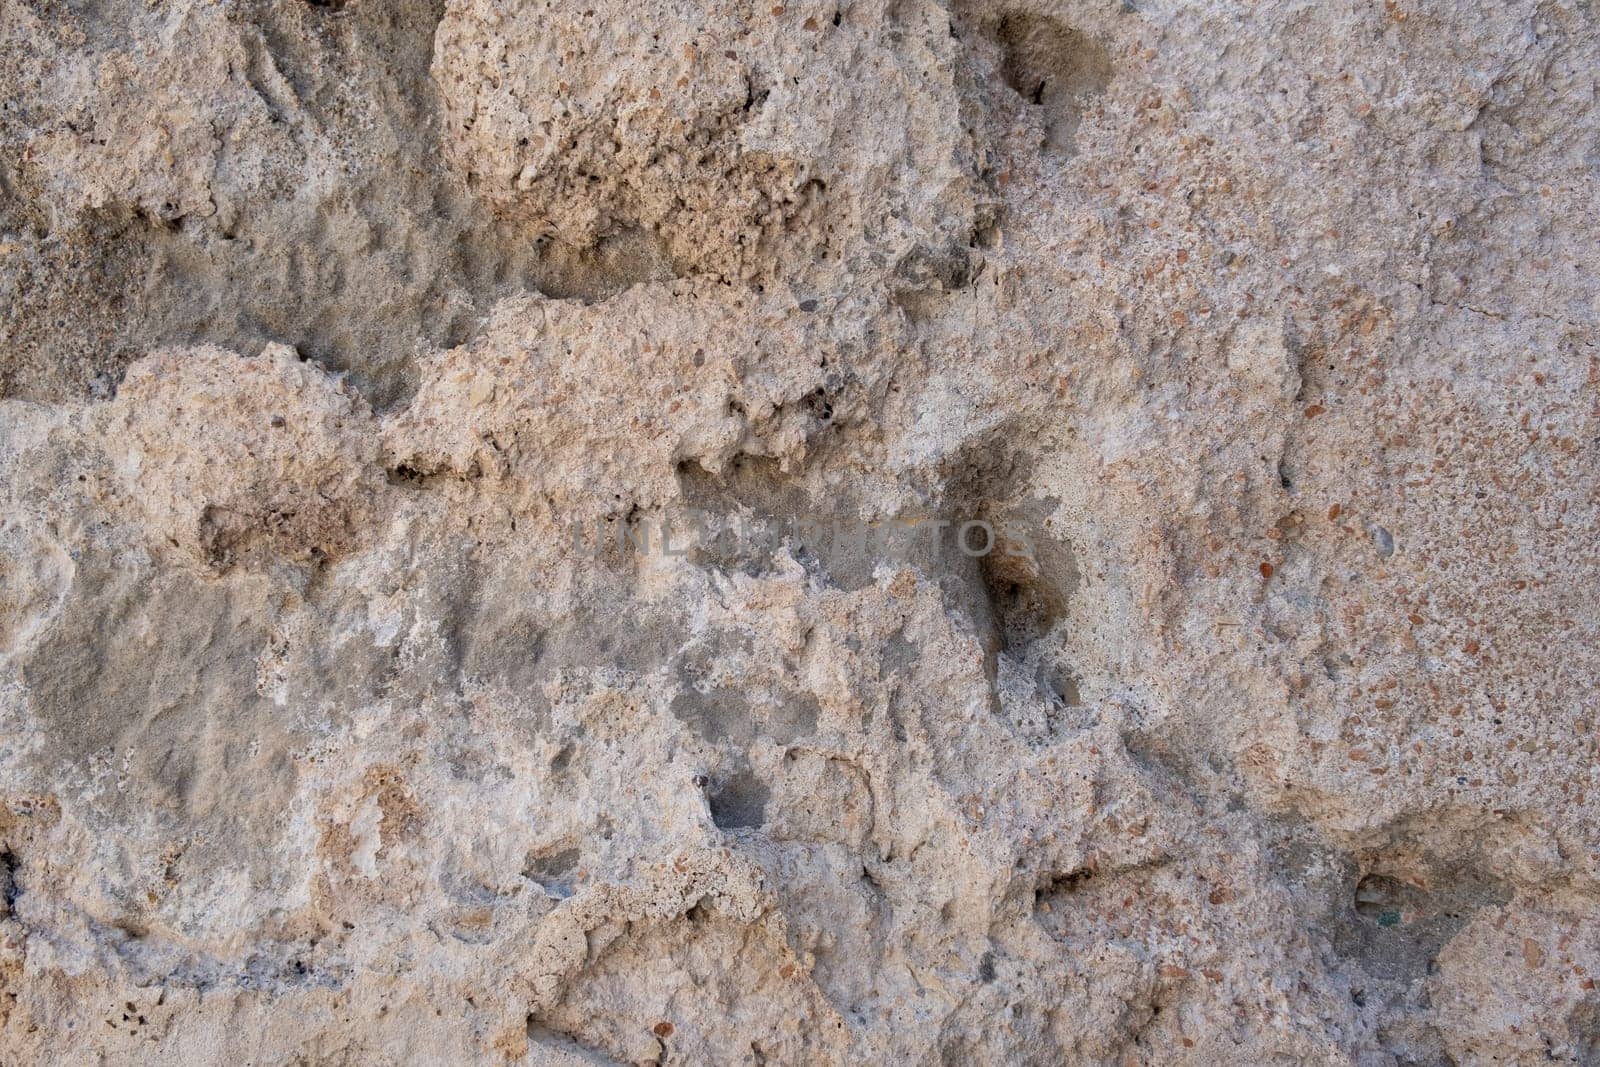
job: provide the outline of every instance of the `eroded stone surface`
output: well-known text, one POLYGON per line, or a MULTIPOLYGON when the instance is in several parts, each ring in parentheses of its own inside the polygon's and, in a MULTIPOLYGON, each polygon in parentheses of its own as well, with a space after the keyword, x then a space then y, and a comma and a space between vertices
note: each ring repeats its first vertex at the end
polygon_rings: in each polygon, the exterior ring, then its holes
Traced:
POLYGON ((1589 1063, 1598 1055, 1596 467, 1596 14, 1583 3, 1282 5, 864 0, 854 3, 28 3, 0 8, 0 487, 0 1057, 8 1062, 1589 1063), (1001 553, 970 559, 949 535, 980 519, 1001 531, 1001 553), (834 540, 823 529, 944 532, 941 543, 834 540))

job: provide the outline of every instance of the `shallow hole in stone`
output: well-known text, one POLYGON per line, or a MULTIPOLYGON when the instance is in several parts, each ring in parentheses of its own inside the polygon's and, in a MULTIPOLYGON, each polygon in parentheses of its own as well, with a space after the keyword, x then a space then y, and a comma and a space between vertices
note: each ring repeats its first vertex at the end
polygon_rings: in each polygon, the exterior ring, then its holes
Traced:
POLYGON ((720 830, 759 829, 765 821, 765 810, 770 794, 768 787, 750 772, 741 772, 722 783, 708 798, 710 812, 714 823, 720 830))
POLYGON ((549 895, 559 898, 570 896, 573 890, 573 876, 581 854, 577 847, 567 847, 554 851, 530 855, 524 866, 523 876, 540 885, 549 895))
POLYGON ((1000 73, 1007 86, 1030 106, 1041 109, 1047 149, 1069 155, 1074 152, 1074 137, 1088 99, 1105 90, 1114 73, 1109 53, 1102 45, 1050 15, 1029 11, 1010 11, 986 22, 986 33, 999 45, 1002 56, 1000 73))

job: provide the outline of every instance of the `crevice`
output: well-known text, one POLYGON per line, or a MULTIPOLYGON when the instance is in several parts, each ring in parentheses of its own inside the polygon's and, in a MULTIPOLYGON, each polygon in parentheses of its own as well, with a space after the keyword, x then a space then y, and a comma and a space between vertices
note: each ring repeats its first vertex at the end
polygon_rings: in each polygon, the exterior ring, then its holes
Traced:
POLYGON ((0 849, 0 917, 15 916, 17 903, 23 891, 18 876, 21 864, 20 858, 11 848, 0 849))

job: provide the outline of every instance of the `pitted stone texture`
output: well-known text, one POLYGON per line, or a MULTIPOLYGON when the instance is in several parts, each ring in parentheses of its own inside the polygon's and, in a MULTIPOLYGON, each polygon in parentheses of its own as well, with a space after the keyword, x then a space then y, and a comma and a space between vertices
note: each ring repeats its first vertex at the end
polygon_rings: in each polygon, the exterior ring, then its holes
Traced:
POLYGON ((124 380, 106 432, 118 445, 110 458, 125 494, 144 514, 144 522, 170 544, 215 569, 225 569, 241 559, 260 556, 321 563, 346 552, 369 521, 380 486, 374 425, 363 402, 286 346, 275 345, 246 360, 219 349, 156 352, 135 366, 124 380))
POLYGON ((984 197, 982 146, 972 130, 972 94, 959 46, 948 31, 949 15, 934 4, 858 3, 846 9, 829 4, 681 3, 635 9, 622 2, 584 6, 526 2, 500 5, 463 0, 449 4, 437 35, 433 75, 442 89, 446 150, 471 189, 549 238, 580 249, 646 236, 659 242, 678 273, 742 280, 796 272, 813 263, 857 255, 861 231, 876 229, 875 242, 904 254, 921 242, 941 246, 970 234, 975 201, 984 197))
POLYGON ((966 2, 261 4, 56 7, 33 1, 0 9, 0 292, 8 302, 0 390, 0 1058, 7 1062, 1028 1063, 1589 1063, 1597 1049, 1597 514, 1596 78, 1600 28, 1584 4, 966 2), (1008 554, 969 557, 954 531, 983 520, 1008 554), (903 534, 897 545, 828 537, 829 528, 903 534))

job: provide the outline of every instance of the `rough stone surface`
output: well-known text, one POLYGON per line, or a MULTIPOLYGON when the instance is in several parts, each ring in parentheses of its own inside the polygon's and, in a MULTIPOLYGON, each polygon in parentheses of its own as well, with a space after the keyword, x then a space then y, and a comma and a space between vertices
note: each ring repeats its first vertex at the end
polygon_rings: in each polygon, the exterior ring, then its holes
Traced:
POLYGON ((16 0, 0 10, 0 1052, 8 1063, 1600 1064, 1600 678, 1600 221, 1600 14, 1585 0, 1260 0, 94 0, 16 0), (997 551, 969 558, 951 538, 969 520, 999 530, 997 551))

